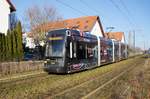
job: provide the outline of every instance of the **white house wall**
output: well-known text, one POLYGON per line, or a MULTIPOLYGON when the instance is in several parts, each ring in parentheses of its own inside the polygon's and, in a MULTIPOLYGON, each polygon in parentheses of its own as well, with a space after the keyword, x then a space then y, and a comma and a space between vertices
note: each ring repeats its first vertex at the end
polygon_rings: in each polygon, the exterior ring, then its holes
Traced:
POLYGON ((10 10, 10 6, 7 2, 6 0, 0 0, 0 31, 1 33, 5 33, 6 34, 9 27, 9 18, 10 10))
POLYGON ((29 37, 27 37, 26 40, 26 47, 33 48, 35 48, 34 39, 29 37))
POLYGON ((125 43, 125 37, 123 35, 121 42, 124 43, 125 43))
POLYGON ((99 22, 97 21, 96 21, 94 26, 92 30, 91 29, 91 34, 93 34, 97 36, 103 37, 103 35, 101 31, 99 22))

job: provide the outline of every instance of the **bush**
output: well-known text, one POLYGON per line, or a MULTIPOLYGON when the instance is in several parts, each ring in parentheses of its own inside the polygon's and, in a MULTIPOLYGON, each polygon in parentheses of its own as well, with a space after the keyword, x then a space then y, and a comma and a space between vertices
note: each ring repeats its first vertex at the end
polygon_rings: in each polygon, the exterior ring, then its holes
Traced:
POLYGON ((23 52, 22 41, 22 29, 21 24, 19 21, 18 23, 14 29, 12 30, 8 30, 7 35, 5 35, 1 33, 0 34, 0 46, 1 44, 0 51, 0 60, 1 62, 5 61, 9 61, 16 60, 14 61, 18 60, 16 61, 22 60, 23 56, 23 52))

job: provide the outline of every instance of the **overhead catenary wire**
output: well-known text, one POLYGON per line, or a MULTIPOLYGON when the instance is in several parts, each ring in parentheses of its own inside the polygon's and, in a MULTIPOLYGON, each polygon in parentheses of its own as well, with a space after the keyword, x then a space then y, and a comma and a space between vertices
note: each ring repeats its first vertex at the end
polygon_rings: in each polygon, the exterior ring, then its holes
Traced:
POLYGON ((82 0, 79 1, 87 7, 90 8, 93 12, 102 14, 103 13, 93 7, 90 6, 86 1, 82 0))
POLYGON ((123 0, 119 0, 121 5, 122 5, 125 10, 127 14, 133 22, 134 25, 136 25, 136 21, 135 23, 133 16, 128 9, 128 8, 124 2, 123 0))
MULTIPOLYGON (((127 16, 118 5, 113 1, 111 1, 113 4, 119 11, 128 22, 130 24, 133 26, 135 26, 135 25, 131 20, 133 19, 130 20, 131 17, 128 17, 131 15, 129 10, 127 8, 125 4, 124 3, 123 1, 122 4, 125 10, 126 8, 126 12, 129 14, 127 16)), ((96 9, 88 4, 87 1, 83 0, 81 0, 79 1, 87 7, 91 9, 89 10, 96 12, 94 13, 100 14, 103 19, 103 16, 102 12, 96 9)), ((122 0, 120 0, 120 1, 121 1, 122 0)), ((105 16, 105 18, 106 18, 106 17, 105 16)), ((108 18, 107 17, 107 19, 108 19, 108 18)))
POLYGON ((118 10, 128 22, 130 24, 133 26, 134 26, 133 22, 131 22, 131 20, 129 18, 122 10, 117 4, 118 3, 114 3, 116 2, 112 0, 109 0, 114 6, 117 10, 118 8, 118 10))
POLYGON ((62 0, 56 0, 57 2, 69 8, 70 8, 75 11, 81 14, 86 15, 88 15, 86 13, 73 7, 66 3, 62 2, 62 0))
POLYGON ((131 14, 127 7, 123 1, 124 0, 119 0, 121 4, 124 8, 129 16, 131 15, 131 14))
POLYGON ((98 9, 97 11, 97 9, 93 7, 88 3, 84 0, 80 0, 81 3, 92 11, 96 13, 98 16, 99 14, 102 19, 107 19, 107 20, 104 20, 107 21, 108 20, 111 21, 106 15, 105 18, 104 17, 104 14, 102 13, 103 12, 98 9))
MULTIPOLYGON (((127 16, 126 13, 123 12, 123 11, 117 3, 113 0, 109 0, 115 7, 115 8, 119 9, 118 10, 123 16, 131 26, 131 27, 135 26, 134 23, 129 19, 131 18, 127 16)), ((89 15, 87 13, 79 9, 72 6, 67 3, 65 3, 65 2, 61 0, 57 0, 55 1, 63 5, 64 6, 69 8, 82 15, 89 15)), ((98 10, 93 7, 90 6, 87 2, 88 1, 82 0, 79 1, 84 4, 86 7, 90 8, 90 10, 98 14, 99 15, 100 13, 102 20, 104 18, 102 12, 98 10)), ((130 13, 125 4, 124 3, 123 1, 122 4, 122 5, 125 7, 123 8, 128 10, 126 11, 128 14, 129 16, 130 13)))

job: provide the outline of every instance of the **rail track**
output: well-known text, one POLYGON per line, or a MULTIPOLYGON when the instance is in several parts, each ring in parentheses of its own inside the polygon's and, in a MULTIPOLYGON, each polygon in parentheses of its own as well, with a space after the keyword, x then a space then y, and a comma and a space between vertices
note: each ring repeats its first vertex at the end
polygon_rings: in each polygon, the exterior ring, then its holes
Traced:
MULTIPOLYGON (((129 64, 123 63, 125 62, 121 62, 114 64, 111 65, 115 67, 116 68, 112 68, 109 70, 104 71, 106 72, 100 73, 98 72, 100 69, 101 71, 103 67, 101 67, 97 69, 90 70, 86 72, 77 73, 73 74, 65 75, 58 75, 52 74, 50 75, 46 74, 42 74, 26 77, 24 77, 24 78, 6 82, 1 82, 0 92, 4 92, 0 94, 5 96, 3 97, 0 96, 0 98, 7 98, 7 92, 5 92, 6 86, 8 91, 9 91, 9 89, 13 91, 18 87, 24 86, 29 86, 29 90, 32 90, 31 93, 26 95, 28 96, 24 96, 20 97, 19 95, 20 98, 24 97, 33 98, 45 98, 49 99, 61 98, 59 99, 65 98, 65 99, 69 98, 78 99, 82 98, 83 99, 88 98, 92 96, 100 90, 106 87, 111 84, 111 83, 116 81, 119 78, 125 74, 136 65, 140 64, 143 60, 139 60, 141 59, 139 58, 135 59, 130 59, 129 64), (83 76, 79 79, 81 81, 71 84, 73 81, 70 80, 72 79, 76 79, 76 77, 81 76, 81 75, 83 76), (87 76, 87 74, 90 75, 92 75, 88 73, 93 73, 94 72, 97 71, 97 73, 96 73, 92 76, 88 77, 87 76), (34 91, 34 89, 32 88, 37 88, 39 84, 39 89, 35 89, 38 91, 34 91), (87 77, 88 78, 81 79, 81 78, 86 77, 87 77), (63 83, 61 82, 67 82, 65 83, 61 84, 63 83), (39 91, 41 90, 45 90, 45 91, 39 91), (43 82, 44 86, 42 84, 43 82), (62 85, 66 84, 65 85, 65 86, 62 85), (46 91, 45 89, 47 87, 46 91), (116 70, 114 69, 117 68, 116 70), (68 86, 66 85, 69 84, 68 86)), ((128 87, 125 91, 124 89, 124 92, 125 94, 128 89, 128 87)), ((104 66, 105 69, 108 66, 104 66)), ((24 88, 27 89, 26 87, 24 88)))
MULTIPOLYGON (((123 76, 128 76, 125 74, 128 74, 130 72, 134 72, 134 70, 141 67, 141 65, 142 65, 144 64, 135 63, 135 64, 131 66, 131 67, 120 73, 116 76, 115 76, 111 79, 106 82, 98 87, 87 94, 79 98, 84 99, 90 99, 95 96, 97 96, 96 99, 100 96, 98 96, 96 95, 102 91, 104 91, 104 90, 105 88, 106 90, 105 91, 107 92, 108 92, 107 94, 109 94, 108 89, 109 88, 110 88, 109 91, 110 89, 111 91, 111 87, 110 87, 108 87, 113 85, 117 87, 115 84, 116 82, 119 82, 120 78, 121 80, 123 76), (113 84, 111 83, 115 83, 113 84)), ((115 98, 116 97, 124 99, 126 99, 124 96, 128 91, 129 90, 131 89, 130 86, 128 86, 124 89, 123 87, 118 94, 118 97, 117 95, 115 96, 111 96, 111 98, 115 98)), ((144 66, 147 66, 148 62, 148 60, 145 60, 145 62, 144 66)), ((119 84, 118 85, 119 87, 119 84)))
POLYGON ((97 77, 90 79, 89 80, 79 84, 70 88, 68 88, 64 90, 63 90, 59 93, 53 94, 55 95, 45 94, 47 96, 43 97, 45 98, 49 99, 48 98, 52 99, 55 98, 53 99, 58 98, 70 98, 73 96, 69 97, 71 96, 68 97, 68 93, 69 94, 72 92, 79 91, 83 92, 81 93, 76 95, 75 98, 83 98, 81 99, 87 98, 99 90, 106 86, 112 82, 116 80, 127 72, 134 68, 137 64, 139 64, 139 62, 137 63, 135 62, 134 64, 134 62, 128 66, 126 66, 122 68, 121 68, 114 73, 114 71, 111 71, 97 77), (82 91, 79 89, 86 89, 87 86, 95 82, 97 83, 98 81, 100 84, 101 85, 97 86, 93 89, 84 93, 83 91, 85 90, 82 91), (108 77, 108 79, 104 79, 104 77, 108 77), (115 75, 114 77, 110 75, 115 75), (126 71, 121 71, 124 70, 126 71), (86 86, 86 87, 82 87, 85 86, 86 86), (83 93, 85 94, 82 94, 83 93))
POLYGON ((92 91, 86 95, 80 98, 82 99, 86 99, 94 94, 109 84, 116 80, 123 75, 132 69, 136 67, 134 66, 138 65, 136 64, 126 70, 122 72, 108 81, 102 85, 92 91))

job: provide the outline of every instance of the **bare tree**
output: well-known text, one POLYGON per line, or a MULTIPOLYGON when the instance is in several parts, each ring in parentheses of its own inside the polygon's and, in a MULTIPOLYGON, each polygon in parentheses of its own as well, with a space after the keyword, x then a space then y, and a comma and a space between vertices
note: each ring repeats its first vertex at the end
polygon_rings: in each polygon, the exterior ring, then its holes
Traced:
POLYGON ((45 28, 46 28, 47 23, 61 20, 62 18, 58 13, 56 10, 56 8, 52 6, 44 6, 40 7, 35 5, 36 6, 29 7, 31 8, 26 9, 25 14, 26 19, 28 23, 29 26, 30 24, 30 30, 34 36, 34 39, 39 40, 37 41, 43 40, 45 36, 45 32, 47 32, 45 28))

